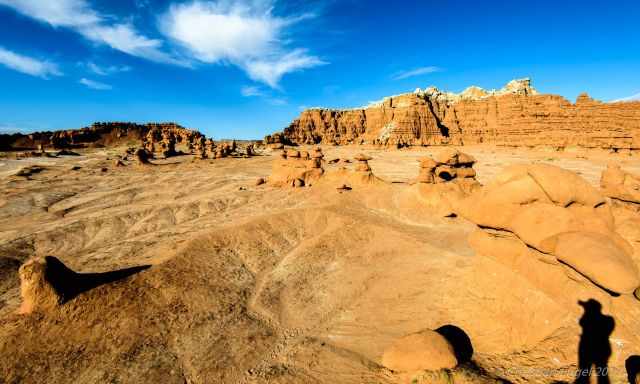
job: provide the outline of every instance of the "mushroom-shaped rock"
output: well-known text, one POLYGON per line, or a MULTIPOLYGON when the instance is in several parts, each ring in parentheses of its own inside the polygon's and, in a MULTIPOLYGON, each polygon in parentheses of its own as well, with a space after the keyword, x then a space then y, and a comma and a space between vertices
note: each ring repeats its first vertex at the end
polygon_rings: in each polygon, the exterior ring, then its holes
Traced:
POLYGON ((471 166, 476 163, 476 159, 472 156, 468 154, 460 152, 458 155, 458 164, 460 165, 467 166, 471 166))
POLYGON ((287 157, 290 158, 300 158, 300 152, 297 150, 288 150, 287 153, 287 157))
POLYGON ((355 170, 358 172, 370 172, 371 170, 370 166, 368 165, 368 161, 372 159, 371 157, 363 154, 359 154, 353 158, 358 161, 358 165, 357 163, 356 166, 355 170))
POLYGON ((382 358, 382 364, 386 367, 397 372, 410 372, 415 371, 449 369, 453 368, 458 364, 453 347, 441 334, 431 330, 426 330, 412 334, 396 339, 384 352, 382 358))
POLYGON ((459 164, 458 158, 460 153, 457 149, 448 147, 442 150, 437 154, 435 156, 435 161, 440 164, 444 164, 454 166, 459 164))
POLYGON ((438 164, 437 163, 437 162, 430 157, 425 157, 419 160, 421 169, 427 169, 432 170, 436 168, 438 164))
POLYGON ((373 158, 369 156, 361 153, 355 156, 354 159, 358 161, 368 161, 372 159, 373 158))
POLYGON ((436 182, 444 182, 452 180, 457 177, 457 169, 448 165, 440 165, 435 169, 434 173, 436 177, 436 182))

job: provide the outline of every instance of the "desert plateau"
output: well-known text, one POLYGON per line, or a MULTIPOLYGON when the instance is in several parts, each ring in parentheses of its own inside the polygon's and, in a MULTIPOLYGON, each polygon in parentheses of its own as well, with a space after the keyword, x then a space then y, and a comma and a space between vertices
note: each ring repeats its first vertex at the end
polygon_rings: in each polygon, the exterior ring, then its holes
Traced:
MULTIPOLYGON (((610 137, 604 145, 565 147, 542 142, 541 147, 472 142, 434 145, 397 145, 400 134, 386 132, 389 142, 331 144, 295 142, 284 133, 251 142, 217 142, 174 124, 99 123, 84 130, 3 137, 9 150, 1 160, 0 243, 2 270, 0 321, 0 372, 7 382, 64 382, 72 374, 78 382, 275 383, 321 382, 325 383, 570 382, 581 365, 583 343, 611 343, 606 362, 610 379, 626 381, 630 363, 640 355, 639 322, 640 198, 640 163, 633 128, 629 139, 601 130, 599 135, 610 137), (616 325, 604 337, 583 322, 614 321, 616 325)), ((415 103, 395 114, 393 97, 377 108, 392 119, 431 110, 415 103)), ((483 103, 529 97, 515 91, 467 102, 483 103)), ((620 103, 622 109, 640 113, 638 103, 620 103)), ((344 125, 333 124, 337 134, 345 134, 344 125)))

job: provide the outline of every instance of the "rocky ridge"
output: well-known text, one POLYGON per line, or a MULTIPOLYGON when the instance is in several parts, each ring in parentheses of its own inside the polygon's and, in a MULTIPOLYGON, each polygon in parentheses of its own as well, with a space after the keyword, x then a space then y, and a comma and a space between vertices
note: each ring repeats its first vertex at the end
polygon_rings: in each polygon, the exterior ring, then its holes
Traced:
POLYGON ((300 144, 367 144, 397 147, 411 146, 489 144, 504 146, 545 147, 557 150, 570 149, 575 147, 608 149, 618 152, 640 150, 640 102, 623 102, 605 103, 593 99, 583 92, 573 104, 562 96, 547 94, 539 94, 531 85, 530 79, 511 80, 503 89, 489 91, 473 86, 458 94, 441 91, 434 87, 389 97, 361 108, 342 110, 314 108, 306 110, 280 133, 267 136, 265 140, 266 144, 277 142, 300 144))
POLYGON ((0 135, 0 150, 28 150, 50 148, 54 149, 96 147, 123 144, 138 144, 142 142, 146 146, 152 147, 155 143, 163 150, 167 150, 167 144, 171 141, 182 143, 186 146, 192 145, 199 137, 204 137, 201 133, 195 130, 185 128, 175 123, 155 123, 139 124, 127 122, 97 122, 88 127, 79 129, 39 132, 28 134, 22 134, 0 135))

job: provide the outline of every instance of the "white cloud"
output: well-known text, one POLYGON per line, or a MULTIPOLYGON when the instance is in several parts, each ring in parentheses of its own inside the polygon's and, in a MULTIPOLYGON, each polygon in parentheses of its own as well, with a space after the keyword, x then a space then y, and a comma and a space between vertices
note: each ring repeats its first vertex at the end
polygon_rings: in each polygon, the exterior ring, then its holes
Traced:
POLYGON ((257 81, 261 81, 276 89, 281 77, 287 73, 326 64, 325 62, 314 56, 308 56, 305 49, 298 49, 279 57, 250 60, 243 65, 250 78, 257 81))
POLYGON ((636 101, 640 101, 640 93, 637 94, 623 98, 611 101, 612 102, 621 102, 636 101))
POLYGON ((259 87, 253 86, 244 86, 241 88, 241 92, 242 96, 247 97, 262 96, 263 94, 259 87))
POLYGON ((92 62, 87 62, 86 64, 82 63, 80 65, 86 66, 87 69, 97 75, 102 76, 107 76, 113 74, 130 71, 132 67, 126 66, 118 66, 114 65, 108 66, 101 66, 92 62))
POLYGON ((96 90, 111 90, 112 86, 111 85, 96 81, 84 78, 83 78, 78 82, 88 87, 89 88, 96 90))
POLYGON ((5 134, 10 134, 21 133, 25 132, 25 130, 16 126, 8 124, 4 124, 0 123, 0 133, 5 134))
POLYGON ((0 5, 5 5, 13 8, 17 11, 29 17, 43 21, 55 27, 61 26, 66 27, 75 27, 96 25, 102 21, 100 16, 87 4, 85 0, 0 0, 0 5))
POLYGON ((393 80, 399 80, 417 76, 441 71, 442 69, 438 67, 434 66, 428 66, 424 67, 421 67, 410 70, 398 72, 391 76, 393 80))
POLYGON ((0 47, 0 64, 17 71, 33 76, 40 77, 46 79, 52 76, 59 76, 63 74, 59 70, 57 65, 51 62, 40 60, 13 52, 0 47))
POLYGON ((125 23, 114 23, 91 8, 90 4, 83 0, 0 0, 0 5, 6 5, 24 15, 49 24, 54 27, 60 27, 71 28, 93 42, 107 45, 115 49, 131 55, 154 61, 179 65, 188 65, 183 61, 162 51, 162 41, 158 39, 152 39, 140 34, 132 25, 125 23))
POLYGON ((283 106, 288 104, 287 100, 286 99, 278 98, 271 98, 267 100, 269 104, 276 106, 283 106))
POLYGON ((318 57, 309 55, 305 49, 287 49, 284 39, 286 28, 310 16, 306 15, 286 18, 272 15, 273 2, 269 0, 247 0, 231 2, 227 0, 211 1, 202 1, 196 0, 189 3, 173 4, 161 19, 160 25, 164 34, 187 49, 194 58, 205 63, 230 63, 243 69, 251 79, 262 82, 276 88, 282 77, 287 73, 324 64, 318 57))

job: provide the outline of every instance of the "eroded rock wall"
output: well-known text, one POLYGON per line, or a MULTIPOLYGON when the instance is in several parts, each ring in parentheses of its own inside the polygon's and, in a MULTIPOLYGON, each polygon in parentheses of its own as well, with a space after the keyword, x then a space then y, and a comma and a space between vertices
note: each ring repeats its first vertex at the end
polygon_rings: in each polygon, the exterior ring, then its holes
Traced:
POLYGON ((37 132, 29 134, 22 134, 0 135, 0 150, 12 150, 35 149, 40 146, 59 149, 66 148, 79 148, 93 146, 107 146, 121 144, 138 144, 143 141, 161 142, 164 134, 174 136, 178 142, 190 142, 203 135, 197 131, 185 128, 175 123, 156 123, 140 124, 124 122, 107 122, 105 123, 95 123, 91 126, 79 129, 48 132, 37 132))
POLYGON ((488 92, 476 87, 471 87, 460 94, 444 93, 432 88, 386 98, 382 101, 363 108, 346 110, 307 109, 282 132, 283 141, 301 144, 369 144, 401 147, 411 145, 459 145, 485 143, 506 146, 548 147, 558 149, 577 147, 609 149, 619 151, 640 150, 640 102, 628 102, 606 103, 595 100, 582 93, 574 104, 559 95, 539 94, 531 87, 528 79, 514 80, 501 90, 488 92))

